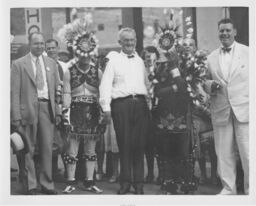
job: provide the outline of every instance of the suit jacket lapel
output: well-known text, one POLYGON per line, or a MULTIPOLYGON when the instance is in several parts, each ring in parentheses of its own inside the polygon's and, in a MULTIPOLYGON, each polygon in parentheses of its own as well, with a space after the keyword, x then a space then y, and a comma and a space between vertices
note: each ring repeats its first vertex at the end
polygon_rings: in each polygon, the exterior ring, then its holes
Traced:
POLYGON ((35 75, 34 73, 32 64, 30 55, 29 53, 26 57, 25 64, 25 70, 28 74, 34 84, 36 85, 35 75))
POLYGON ((233 58, 232 59, 231 67, 230 68, 231 70, 229 76, 229 81, 230 79, 237 69, 240 61, 241 56, 240 53, 239 45, 237 42, 235 45, 233 58))
POLYGON ((46 73, 46 77, 48 85, 48 88, 49 92, 52 84, 51 77, 52 79, 52 72, 50 68, 49 62, 43 55, 43 59, 46 73))
POLYGON ((222 70, 220 62, 221 61, 220 58, 220 54, 219 56, 220 52, 220 47, 215 54, 216 69, 216 73, 219 78, 224 82, 227 83, 227 80, 225 80, 222 70))

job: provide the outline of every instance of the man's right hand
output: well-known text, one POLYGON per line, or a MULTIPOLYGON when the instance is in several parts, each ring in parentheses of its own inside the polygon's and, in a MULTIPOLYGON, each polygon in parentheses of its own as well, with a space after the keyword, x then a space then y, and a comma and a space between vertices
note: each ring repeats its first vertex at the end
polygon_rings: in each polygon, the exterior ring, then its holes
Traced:
POLYGON ((213 81, 211 85, 211 89, 213 93, 214 92, 218 90, 222 87, 220 83, 216 81, 213 81))
POLYGON ((21 126, 22 126, 21 120, 14 120, 16 121, 12 121, 11 124, 12 128, 16 131, 19 131, 21 126))
POLYGON ((17 128, 21 126, 21 120, 16 120, 12 122, 12 125, 17 128))
POLYGON ((109 124, 111 121, 111 112, 109 111, 105 111, 103 115, 103 118, 102 123, 107 124, 109 124))

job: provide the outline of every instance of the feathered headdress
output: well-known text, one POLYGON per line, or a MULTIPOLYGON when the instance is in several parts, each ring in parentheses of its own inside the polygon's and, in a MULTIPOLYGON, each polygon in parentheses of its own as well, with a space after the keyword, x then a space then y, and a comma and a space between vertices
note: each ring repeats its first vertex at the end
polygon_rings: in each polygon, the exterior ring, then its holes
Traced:
POLYGON ((179 32, 180 26, 181 25, 174 21, 174 12, 171 8, 171 10, 168 23, 167 21, 164 27, 162 27, 160 26, 161 31, 160 32, 156 34, 156 38, 158 45, 163 52, 165 53, 170 51, 170 49, 178 43, 178 39, 182 37, 180 33, 179 32))
POLYGON ((78 56, 84 57, 93 56, 97 54, 98 44, 97 46, 98 41, 95 36, 94 32, 90 31, 91 29, 92 19, 92 15, 89 13, 85 13, 83 17, 78 19, 78 15, 76 9, 73 9, 71 13, 71 18, 72 22, 63 26, 59 31, 58 34, 59 39, 67 44, 67 46, 72 48, 75 55, 78 56))

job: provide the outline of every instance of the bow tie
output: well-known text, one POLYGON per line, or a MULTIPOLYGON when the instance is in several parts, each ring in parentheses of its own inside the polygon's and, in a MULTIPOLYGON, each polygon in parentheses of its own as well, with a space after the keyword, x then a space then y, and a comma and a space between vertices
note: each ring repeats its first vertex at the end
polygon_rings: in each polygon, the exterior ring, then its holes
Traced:
POLYGON ((134 58, 136 56, 132 55, 130 55, 126 56, 130 59, 130 58, 134 58))
POLYGON ((223 53, 229 53, 230 52, 232 48, 228 48, 224 47, 222 49, 223 53))

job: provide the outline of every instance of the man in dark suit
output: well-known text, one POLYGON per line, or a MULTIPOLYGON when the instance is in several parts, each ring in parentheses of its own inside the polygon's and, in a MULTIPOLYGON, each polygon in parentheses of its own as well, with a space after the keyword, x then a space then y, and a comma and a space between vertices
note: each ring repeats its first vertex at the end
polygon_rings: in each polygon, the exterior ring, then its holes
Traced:
POLYGON ((22 131, 26 134, 28 147, 28 153, 21 155, 22 164, 21 171, 22 177, 22 181, 25 192, 29 195, 37 195, 37 182, 35 164, 33 158, 36 153, 38 153, 40 158, 39 163, 40 164, 39 179, 42 193, 49 194, 54 194, 58 193, 54 189, 54 184, 52 180, 52 149, 54 130, 54 123, 58 124, 60 120, 60 112, 61 112, 56 103, 59 98, 59 77, 56 63, 51 59, 42 55, 44 48, 44 39, 42 33, 31 33, 29 39, 30 53, 12 63, 11 74, 11 124, 17 128, 17 130, 22 131))

